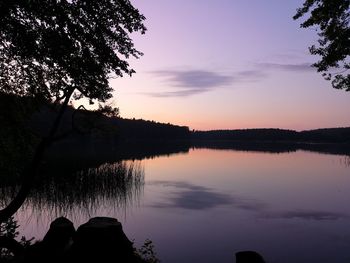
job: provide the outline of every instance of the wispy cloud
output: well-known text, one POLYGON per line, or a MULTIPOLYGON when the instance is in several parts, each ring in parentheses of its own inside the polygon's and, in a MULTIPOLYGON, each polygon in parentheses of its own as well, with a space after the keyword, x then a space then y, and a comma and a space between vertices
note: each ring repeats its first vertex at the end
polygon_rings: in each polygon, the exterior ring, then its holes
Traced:
POLYGON ((156 71, 152 72, 157 76, 165 78, 167 82, 168 82, 173 86, 178 87, 189 88, 193 89, 194 88, 206 89, 224 86, 231 84, 233 80, 233 77, 229 75, 226 75, 212 71, 200 70, 193 70, 183 71, 169 70, 167 71, 156 71))
POLYGON ((236 83, 257 81, 266 76, 266 74, 259 70, 250 70, 234 72, 229 74, 206 70, 160 70, 149 72, 157 77, 162 78, 167 84, 176 89, 168 91, 162 91, 151 93, 147 93, 145 94, 154 97, 183 97, 190 96, 213 90, 220 88, 232 88, 236 83))
POLYGON ((237 82, 253 82, 258 81, 266 77, 267 75, 263 70, 259 69, 260 70, 248 70, 236 72, 235 74, 237 82))
POLYGON ((279 70, 295 72, 296 72, 315 71, 314 67, 313 69, 310 63, 289 64, 276 63, 258 63, 257 66, 259 68, 262 70, 269 70, 267 69, 279 70))
POLYGON ((185 97, 201 93, 208 91, 208 89, 188 89, 186 90, 168 91, 163 92, 145 93, 145 94, 150 96, 153 97, 165 98, 168 97, 185 97))
POLYGON ((159 97, 163 98, 170 97, 186 97, 222 88, 232 88, 239 83, 256 82, 266 78, 271 72, 276 70, 294 72, 309 72, 314 71, 310 63, 298 63, 294 64, 272 63, 267 62, 265 63, 258 63, 254 65, 251 70, 234 71, 230 73, 224 73, 216 71, 192 69, 190 70, 158 70, 149 72, 166 83, 168 87, 172 87, 172 90, 144 93, 146 95, 153 97, 159 97))

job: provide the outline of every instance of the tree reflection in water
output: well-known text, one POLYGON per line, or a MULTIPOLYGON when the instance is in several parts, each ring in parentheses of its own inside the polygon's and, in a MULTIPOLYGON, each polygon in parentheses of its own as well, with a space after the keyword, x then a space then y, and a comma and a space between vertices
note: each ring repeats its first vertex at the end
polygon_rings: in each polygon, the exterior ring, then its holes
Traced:
MULTIPOLYGON (((45 173, 37 179, 35 184, 22 208, 26 209, 30 207, 33 213, 47 213, 51 218, 63 215, 71 217, 79 216, 80 213, 87 215, 95 214, 98 209, 105 208, 109 210, 125 209, 138 203, 143 192, 144 182, 144 168, 141 161, 121 161, 119 162, 103 164, 96 168, 87 168, 77 172, 65 173, 52 170, 45 173)), ((15 184, 0 188, 0 205, 4 206, 14 197, 20 186, 15 184)))

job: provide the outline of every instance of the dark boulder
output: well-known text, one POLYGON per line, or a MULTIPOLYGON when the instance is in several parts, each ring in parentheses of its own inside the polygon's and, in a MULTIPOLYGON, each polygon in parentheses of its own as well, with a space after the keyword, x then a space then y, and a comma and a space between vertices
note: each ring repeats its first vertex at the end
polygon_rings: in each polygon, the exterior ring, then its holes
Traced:
POLYGON ((59 217, 51 223, 50 228, 43 240, 32 245, 25 251, 23 259, 18 262, 34 262, 38 263, 45 262, 55 263, 62 262, 66 263, 91 262, 138 263, 146 263, 141 257, 136 254, 132 243, 127 237, 123 231, 121 223, 116 218, 102 217, 96 217, 91 219, 86 223, 82 225, 75 231, 73 223, 64 217, 59 217))
POLYGON ((80 226, 77 230, 72 248, 72 257, 75 262, 89 261, 104 262, 140 262, 134 251, 133 244, 127 237, 123 231, 121 223, 116 218, 102 217, 96 217, 91 219, 86 223, 80 226))
POLYGON ((254 251, 241 251, 236 253, 236 263, 265 263, 265 261, 261 255, 254 251))
POLYGON ((73 237, 75 233, 75 229, 73 224, 71 221, 64 217, 60 217, 56 219, 50 224, 50 227, 42 242, 48 247, 53 247, 56 249, 61 250, 67 248, 71 245, 73 237))
POLYGON ((59 217, 52 222, 49 229, 44 238, 41 242, 38 242, 28 248, 24 255, 25 262, 64 262, 68 261, 69 255, 69 251, 73 241, 73 237, 75 233, 75 229, 73 223, 68 219, 63 217, 59 217))

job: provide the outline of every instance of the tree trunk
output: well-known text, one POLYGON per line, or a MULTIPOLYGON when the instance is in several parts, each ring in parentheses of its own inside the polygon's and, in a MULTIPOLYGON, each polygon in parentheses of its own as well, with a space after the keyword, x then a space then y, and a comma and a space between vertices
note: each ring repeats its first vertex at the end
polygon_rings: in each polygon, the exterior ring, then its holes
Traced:
POLYGON ((5 221, 15 214, 22 205, 27 197, 29 193, 32 186, 34 180, 37 174, 40 164, 47 149, 52 143, 55 135, 58 129, 63 115, 66 109, 69 102, 71 96, 74 90, 71 90, 67 95, 63 103, 60 108, 59 112, 51 128, 47 137, 43 138, 39 145, 37 147, 32 160, 28 167, 24 171, 23 176, 23 180, 22 185, 19 191, 13 200, 4 208, 0 212, 0 223, 5 221))

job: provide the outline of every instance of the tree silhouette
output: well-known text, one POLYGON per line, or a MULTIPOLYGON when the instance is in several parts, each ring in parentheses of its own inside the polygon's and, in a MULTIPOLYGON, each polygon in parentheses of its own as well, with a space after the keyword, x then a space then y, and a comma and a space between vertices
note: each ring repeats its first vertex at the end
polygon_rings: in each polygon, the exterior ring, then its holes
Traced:
POLYGON ((317 68, 318 72, 321 72, 325 79, 331 81, 333 87, 339 89, 350 91, 350 75, 348 71, 350 68, 350 63, 349 59, 350 53, 350 13, 349 8, 350 4, 350 0, 306 0, 301 8, 297 9, 297 12, 293 18, 298 19, 306 15, 310 15, 301 25, 302 28, 316 28, 319 38, 317 45, 312 45, 309 49, 311 54, 319 56, 320 60, 316 63, 312 65, 317 68))
POLYGON ((30 166, 25 171, 23 185, 15 199, 5 208, 0 211, 0 222, 5 220, 15 213, 24 201, 45 151, 54 139, 63 114, 71 98, 79 99, 84 97, 93 100, 104 102, 111 97, 112 89, 107 81, 111 77, 121 77, 125 74, 130 75, 135 72, 129 65, 127 61, 131 56, 137 58, 143 54, 135 49, 130 34, 137 31, 143 34, 146 30, 144 23, 145 17, 127 0, 63 0, 59 1, 43 0, 2 0, 0 4, 0 92, 22 96, 28 96, 53 101, 60 105, 60 109, 47 137, 44 138, 37 148, 30 166))

